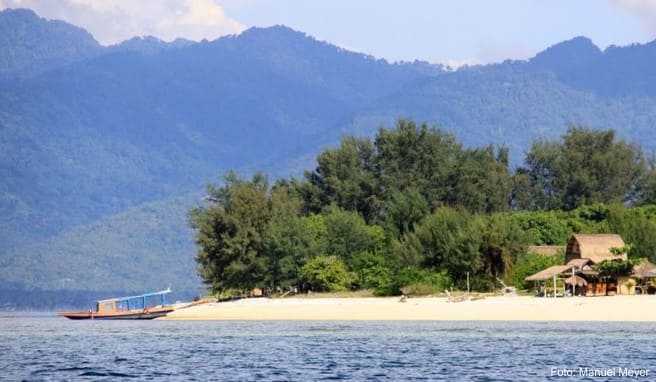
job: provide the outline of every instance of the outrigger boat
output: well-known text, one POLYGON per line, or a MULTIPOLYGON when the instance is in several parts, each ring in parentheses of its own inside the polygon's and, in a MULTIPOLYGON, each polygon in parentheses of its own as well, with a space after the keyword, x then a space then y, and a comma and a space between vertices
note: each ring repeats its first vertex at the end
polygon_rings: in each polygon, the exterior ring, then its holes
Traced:
POLYGON ((175 309, 172 305, 167 305, 166 296, 172 291, 168 288, 167 290, 135 296, 122 297, 102 300, 96 302, 95 310, 81 311, 70 311, 58 312, 57 315, 76 320, 87 319, 152 319, 164 316, 175 309))

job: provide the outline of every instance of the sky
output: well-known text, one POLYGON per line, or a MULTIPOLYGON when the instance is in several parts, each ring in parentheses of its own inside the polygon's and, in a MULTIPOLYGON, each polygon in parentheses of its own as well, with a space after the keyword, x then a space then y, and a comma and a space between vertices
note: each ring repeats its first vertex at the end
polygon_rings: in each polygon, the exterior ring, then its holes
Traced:
POLYGON ((0 8, 30 8, 43 17, 64 20, 87 29, 103 45, 113 44, 135 36, 152 35, 167 41, 180 37, 196 40, 213 39, 230 34, 236 34, 252 26, 263 27, 282 24, 342 47, 393 61, 409 61, 420 60, 454 66, 498 62, 508 59, 527 59, 549 46, 577 36, 587 36, 600 47, 648 42, 656 39, 656 0, 454 0, 450 1, 428 0, 279 0, 0 0, 0 8))

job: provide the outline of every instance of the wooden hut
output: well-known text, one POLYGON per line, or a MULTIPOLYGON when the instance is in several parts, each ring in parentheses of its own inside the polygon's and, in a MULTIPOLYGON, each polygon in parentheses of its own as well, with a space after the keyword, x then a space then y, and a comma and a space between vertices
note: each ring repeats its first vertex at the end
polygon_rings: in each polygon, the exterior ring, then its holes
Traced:
POLYGON ((597 273, 592 266, 607 260, 627 260, 627 253, 617 254, 613 253, 613 249, 625 248, 625 244, 621 236, 614 234, 574 234, 568 241, 566 249, 566 260, 567 264, 576 265, 580 274, 587 281, 585 293, 588 296, 611 295, 619 292, 618 287, 618 280, 612 279, 600 279, 597 273))
POLYGON ((622 248, 626 246, 620 235, 614 234, 574 234, 569 240, 566 247, 566 263, 574 259, 589 259, 593 265, 606 260, 627 260, 627 254, 625 253, 618 255, 613 254, 611 250, 614 248, 622 248))
POLYGON ((656 285, 654 281, 656 278, 656 266, 647 259, 643 258, 638 261, 634 266, 631 276, 622 278, 618 283, 622 289, 622 292, 626 291, 626 294, 633 294, 637 293, 644 294, 652 294, 656 293, 656 285))
MULTIPOLYGON (((547 297, 550 293, 547 289, 547 281, 553 280, 552 283, 552 296, 556 297, 558 293, 557 288, 557 280, 562 274, 571 269, 571 266, 565 265, 556 265, 550 267, 535 274, 525 278, 525 281, 532 281, 538 283, 542 282, 544 292, 543 296, 547 297)), ((566 292, 563 290, 563 294, 566 292)))
MULTIPOLYGON (((616 254, 616 249, 624 248, 625 244, 621 237, 615 234, 576 234, 571 236, 565 248, 565 265, 559 266, 553 266, 526 278, 525 280, 539 282, 553 279, 554 285, 557 278, 566 278, 565 285, 570 285, 572 294, 583 294, 590 296, 613 294, 618 293, 618 280, 600 277, 594 266, 606 260, 627 260, 627 253, 616 254)), ((538 246, 536 247, 529 247, 529 251, 535 253, 557 253, 563 247, 550 246, 543 248, 547 246, 538 246)), ((653 273, 656 275, 656 268, 653 273)))

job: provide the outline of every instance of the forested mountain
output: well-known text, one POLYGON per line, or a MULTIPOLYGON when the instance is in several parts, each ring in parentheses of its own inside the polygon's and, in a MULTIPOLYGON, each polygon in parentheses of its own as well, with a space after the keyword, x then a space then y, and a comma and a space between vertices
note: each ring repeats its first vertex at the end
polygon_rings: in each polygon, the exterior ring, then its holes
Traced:
POLYGON ((181 40, 168 43, 149 37, 135 38, 111 47, 100 46, 88 32, 63 22, 46 20, 27 10, 0 11, 0 267, 0 289, 11 280, 13 288, 35 288, 95 290, 87 267, 100 264, 112 290, 139 290, 162 287, 189 288, 185 280, 195 280, 192 248, 166 241, 177 235, 180 243, 192 241, 181 210, 198 201, 188 199, 230 168, 247 174, 259 169, 278 177, 298 173, 312 166, 315 154, 325 147, 336 144, 343 134, 370 135, 382 124, 389 126, 400 116, 438 124, 455 133, 465 145, 504 144, 510 148, 511 163, 518 164, 531 141, 537 137, 558 137, 573 122, 597 128, 614 128, 619 135, 652 150, 656 145, 656 108, 654 59, 656 43, 600 50, 587 39, 579 38, 551 47, 530 60, 452 70, 420 62, 395 64, 342 49, 282 26, 250 29, 241 34, 199 43, 181 40), (146 278, 131 272, 106 272, 120 261, 158 270, 159 278, 146 278), (155 205, 162 214, 155 219, 141 209, 155 205), (117 227, 135 227, 130 233, 117 227))
POLYGON ((588 39, 579 37, 551 47, 527 61, 509 61, 496 65, 468 67, 407 86, 396 93, 373 102, 353 117, 347 130, 370 135, 381 125, 391 126, 399 116, 406 116, 436 124, 455 132, 462 141, 468 145, 503 144, 511 148, 511 162, 518 164, 531 140, 537 137, 552 138, 557 137, 573 124, 616 129, 621 135, 651 151, 656 148, 656 106, 654 88, 656 84, 656 67, 650 64, 656 61, 656 42, 625 47, 610 47, 602 52, 588 39))
POLYGON ((30 10, 20 9, 8 9, 0 13, 0 66, 0 79, 12 75, 28 75, 43 72, 53 68, 97 55, 103 50, 98 43, 87 31, 61 21, 51 21, 39 18, 30 10))

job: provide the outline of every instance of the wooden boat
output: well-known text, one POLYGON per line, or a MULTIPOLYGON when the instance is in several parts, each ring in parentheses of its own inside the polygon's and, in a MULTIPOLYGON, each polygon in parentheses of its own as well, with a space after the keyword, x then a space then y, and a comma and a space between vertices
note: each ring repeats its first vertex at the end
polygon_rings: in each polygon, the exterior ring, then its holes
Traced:
POLYGON ((163 291, 135 296, 122 297, 96 301, 95 310, 81 311, 68 311, 58 312, 57 315, 76 320, 87 319, 95 320, 100 319, 106 320, 111 319, 152 319, 164 316, 175 309, 172 305, 167 305, 166 296, 172 292, 168 289, 163 291))

